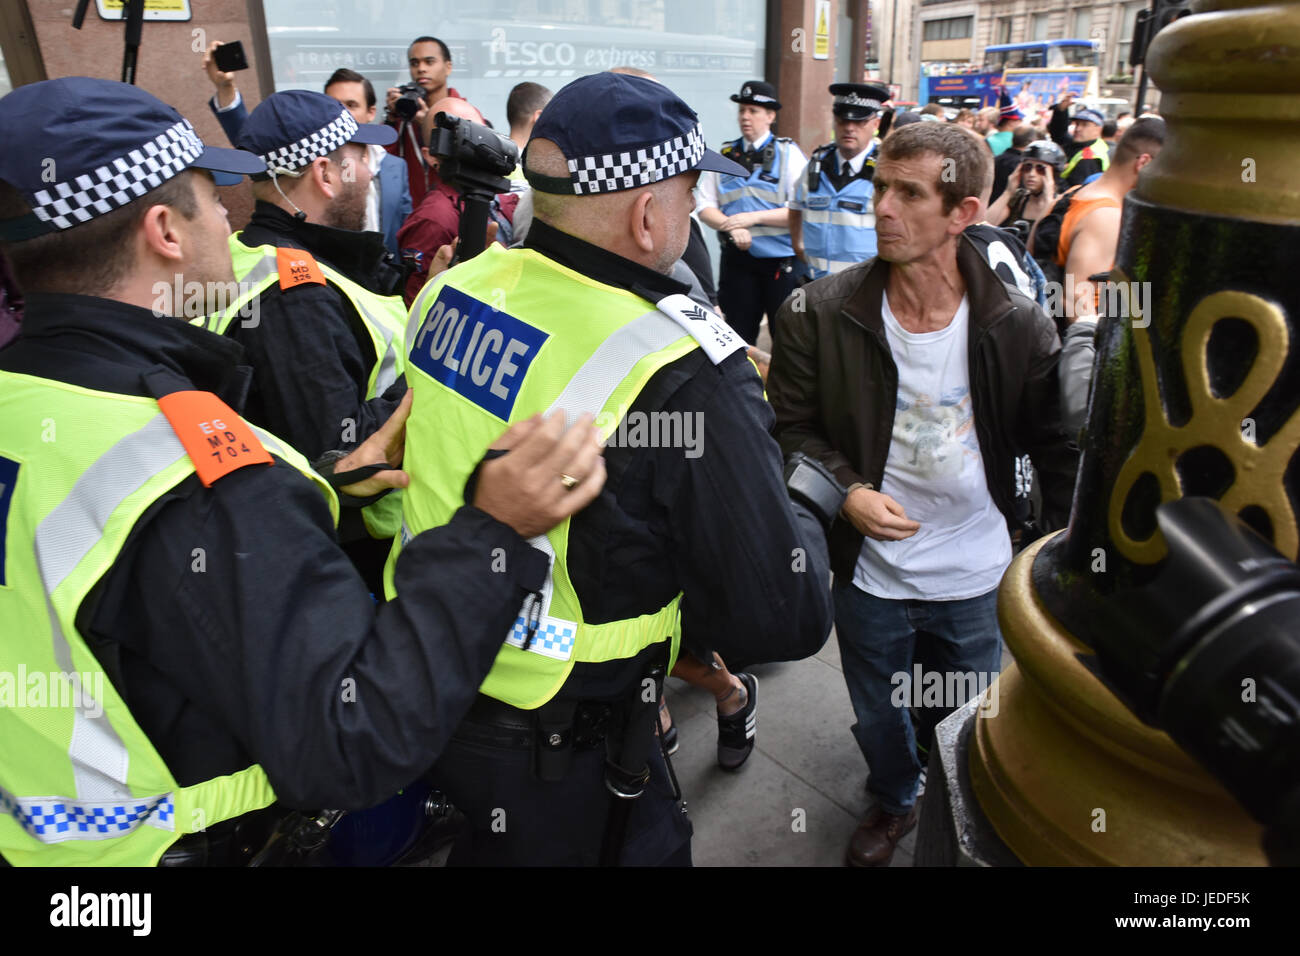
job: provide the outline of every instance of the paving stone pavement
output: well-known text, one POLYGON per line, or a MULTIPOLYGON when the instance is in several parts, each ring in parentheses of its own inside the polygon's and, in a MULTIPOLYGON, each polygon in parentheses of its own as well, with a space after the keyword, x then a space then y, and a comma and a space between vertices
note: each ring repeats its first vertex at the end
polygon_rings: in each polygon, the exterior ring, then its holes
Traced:
MULTIPOLYGON (((837 644, 833 635, 818 654, 803 661, 755 666, 751 671, 759 681, 756 748, 738 772, 723 771, 716 763, 717 722, 713 696, 676 678, 669 678, 667 695, 673 719, 679 728, 680 748, 673 761, 695 829, 692 855, 697 866, 843 866, 847 842, 870 802, 864 790, 866 766, 850 731, 853 715, 841 671, 837 644)), ((902 839, 890 865, 911 866, 916 830, 902 839)))

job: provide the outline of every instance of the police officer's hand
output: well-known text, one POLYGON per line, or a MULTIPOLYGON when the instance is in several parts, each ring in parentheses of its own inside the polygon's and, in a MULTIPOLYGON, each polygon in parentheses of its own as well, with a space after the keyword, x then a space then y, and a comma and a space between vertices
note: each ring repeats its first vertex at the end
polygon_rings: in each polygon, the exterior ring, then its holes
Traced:
POLYGON ((752 237, 748 230, 743 228, 730 230, 730 235, 737 249, 744 251, 748 250, 752 243, 752 237))
POLYGON ((544 533, 594 500, 604 485, 606 474, 597 430, 591 426, 592 416, 584 414, 566 432, 564 413, 556 412, 546 419, 537 416, 515 424, 491 446, 509 449, 509 453, 482 463, 474 495, 474 506, 513 528, 521 537, 528 539, 544 533), (578 479, 570 488, 565 478, 578 479))
MULTIPOLYGON (((382 427, 358 446, 351 454, 335 463, 334 471, 337 475, 362 466, 385 463, 398 467, 403 461, 406 421, 409 416, 413 399, 413 391, 408 389, 402 401, 382 427)), ((395 467, 391 470, 381 471, 364 480, 339 488, 344 493, 357 498, 366 498, 388 489, 408 487, 410 479, 406 472, 395 467)))
POLYGON ((770 367, 771 354, 750 345, 747 349, 747 355, 755 364, 762 380, 766 384, 770 367))
POLYGON ((846 499, 842 507, 842 512, 859 532, 876 540, 901 540, 912 536, 921 527, 918 522, 908 519, 902 506, 890 496, 867 488, 855 488, 846 499))

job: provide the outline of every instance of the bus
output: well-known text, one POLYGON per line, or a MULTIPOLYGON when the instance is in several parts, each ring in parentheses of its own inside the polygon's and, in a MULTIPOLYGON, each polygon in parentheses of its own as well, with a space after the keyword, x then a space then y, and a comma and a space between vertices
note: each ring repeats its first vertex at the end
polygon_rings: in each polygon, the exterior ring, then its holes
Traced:
POLYGON ((1006 69, 1037 68, 1050 68, 1068 66, 1098 66, 1099 59, 1096 41, 1088 39, 1064 39, 992 45, 986 48, 982 71, 988 73, 1000 73, 1006 69))

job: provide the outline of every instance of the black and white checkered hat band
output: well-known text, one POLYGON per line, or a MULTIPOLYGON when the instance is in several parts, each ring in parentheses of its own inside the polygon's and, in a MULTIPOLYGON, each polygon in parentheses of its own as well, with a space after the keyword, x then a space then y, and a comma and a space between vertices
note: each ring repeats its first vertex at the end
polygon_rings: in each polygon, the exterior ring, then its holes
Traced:
POLYGON ((260 155, 270 171, 296 171, 320 157, 329 155, 346 143, 355 135, 359 127, 352 115, 345 110, 328 125, 295 142, 260 155))
POLYGON ((703 157, 706 146, 701 128, 698 124, 689 131, 658 144, 629 151, 569 159, 568 164, 575 193, 581 195, 635 188, 676 176, 694 167, 703 157))
POLYGON ((777 102, 775 98, 761 94, 752 94, 745 98, 753 101, 755 103, 777 102))
POLYGON ((35 191, 33 211, 37 218, 59 229, 67 229, 124 206, 171 179, 193 163, 205 148, 189 121, 182 120, 158 136, 123 156, 69 181, 55 183, 49 188, 35 191))
POLYGON ((855 93, 837 95, 834 100, 835 105, 843 105, 868 107, 879 110, 883 104, 880 101, 860 96, 855 93))

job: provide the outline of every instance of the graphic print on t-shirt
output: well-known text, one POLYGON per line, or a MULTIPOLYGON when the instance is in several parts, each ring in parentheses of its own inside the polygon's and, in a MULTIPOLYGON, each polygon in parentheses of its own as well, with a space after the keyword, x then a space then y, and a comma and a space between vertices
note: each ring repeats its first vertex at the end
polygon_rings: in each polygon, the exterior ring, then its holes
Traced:
POLYGON ((941 394, 937 405, 930 394, 919 394, 911 402, 900 388, 898 396, 893 431, 893 441, 911 449, 909 465, 921 476, 927 479, 950 478, 961 474, 964 458, 978 462, 979 450, 975 433, 971 397, 968 387, 963 386, 941 394))
POLYGON ((854 585, 876 596, 893 599, 956 600, 978 596, 995 588, 1010 559, 1010 543, 1005 521, 989 493, 975 422, 968 363, 969 301, 963 297, 947 327, 919 334, 905 330, 893 314, 886 294, 882 296, 881 311, 888 344, 898 372, 894 422, 880 492, 893 498, 921 528, 903 540, 864 540, 854 575, 854 585))

